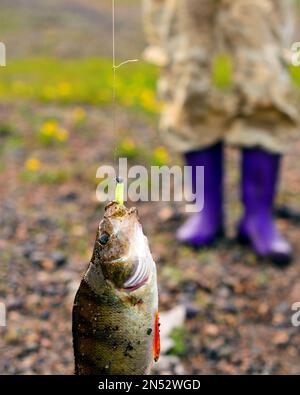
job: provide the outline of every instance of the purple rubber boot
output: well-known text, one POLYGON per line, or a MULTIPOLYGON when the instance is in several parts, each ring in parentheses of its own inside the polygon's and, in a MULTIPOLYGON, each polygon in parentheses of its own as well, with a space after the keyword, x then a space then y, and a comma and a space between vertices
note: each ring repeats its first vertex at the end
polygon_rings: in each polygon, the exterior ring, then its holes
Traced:
POLYGON ((219 143, 209 148, 199 151, 190 152, 185 155, 186 165, 192 167, 192 189, 194 194, 196 191, 196 166, 204 166, 204 208, 201 212, 193 214, 177 231, 177 239, 181 242, 197 248, 211 244, 216 238, 223 235, 223 144, 219 143))
POLYGON ((242 199, 244 206, 244 216, 240 224, 239 231, 239 238, 242 243, 250 243, 257 254, 262 257, 271 259, 274 263, 285 264, 289 263, 292 258, 292 250, 290 245, 280 234, 276 227, 273 216, 273 207, 279 175, 281 155, 268 153, 260 149, 244 149, 242 163, 242 199))

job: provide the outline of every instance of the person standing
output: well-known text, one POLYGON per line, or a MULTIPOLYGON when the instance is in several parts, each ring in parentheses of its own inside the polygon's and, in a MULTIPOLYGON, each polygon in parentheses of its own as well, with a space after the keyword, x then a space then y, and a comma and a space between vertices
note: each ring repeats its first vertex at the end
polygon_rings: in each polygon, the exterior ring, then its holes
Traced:
POLYGON ((176 233, 179 241, 197 247, 207 246, 224 232, 223 187, 224 170, 223 165, 225 143, 241 148, 241 196, 245 212, 238 226, 238 237, 240 241, 250 243, 257 255, 282 263, 290 261, 292 257, 292 247, 277 228, 273 216, 273 208, 279 177, 282 158, 298 136, 298 126, 299 120, 296 94, 293 88, 283 50, 291 44, 293 29, 293 0, 160 0, 143 0, 144 22, 149 45, 145 51, 145 59, 161 67, 162 71, 159 83, 159 93, 165 105, 161 115, 160 127, 165 143, 183 155, 187 164, 193 168, 192 187, 195 192, 196 177, 194 171, 197 166, 205 166, 204 196, 206 205, 202 211, 191 216, 176 233))

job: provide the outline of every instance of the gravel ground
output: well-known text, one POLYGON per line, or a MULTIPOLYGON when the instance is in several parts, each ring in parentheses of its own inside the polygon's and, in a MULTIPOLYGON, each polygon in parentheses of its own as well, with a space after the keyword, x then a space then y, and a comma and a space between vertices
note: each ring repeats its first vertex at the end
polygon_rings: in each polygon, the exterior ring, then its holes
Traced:
MULTIPOLYGON (((0 220, 1 269, 0 298, 7 303, 8 324, 6 329, 1 328, 0 347, 0 373, 49 374, 72 373, 73 367, 71 328, 71 311, 74 294, 91 255, 96 229, 104 208, 95 200, 95 184, 92 180, 100 163, 110 161, 115 139, 110 132, 110 109, 102 110, 87 107, 88 119, 85 129, 94 133, 80 133, 73 129, 68 147, 53 150, 35 147, 35 155, 42 159, 45 166, 64 168, 71 176, 61 184, 39 183, 21 178, 25 159, 32 150, 30 132, 19 108, 7 106, 1 108, 1 113, 10 118, 28 137, 28 143, 16 147, 6 144, 1 156, 6 166, 0 174, 1 211, 0 220)), ((237 152, 228 149, 227 206, 228 237, 211 248, 197 252, 178 245, 174 238, 174 231, 182 220, 183 208, 163 203, 138 203, 140 216, 158 266, 161 310, 166 311, 183 304, 187 309, 187 319, 181 329, 173 354, 178 355, 187 373, 299 373, 299 329, 291 326, 291 305, 300 300, 299 268, 299 216, 296 211, 300 187, 298 167, 295 159, 300 153, 300 146, 286 161, 278 204, 290 207, 278 212, 289 219, 279 219, 279 224, 295 247, 295 260, 289 268, 281 269, 257 260, 251 252, 239 246, 234 240, 234 228, 240 212, 237 196, 238 167, 237 152)), ((148 118, 119 110, 125 130, 144 130, 145 134, 136 136, 137 146, 149 149, 155 146, 157 139, 155 128, 148 118)), ((67 120, 72 108, 50 108, 46 106, 30 108, 33 114, 54 112, 67 120)), ((1 139, 4 143, 9 136, 2 133, 1 139)))

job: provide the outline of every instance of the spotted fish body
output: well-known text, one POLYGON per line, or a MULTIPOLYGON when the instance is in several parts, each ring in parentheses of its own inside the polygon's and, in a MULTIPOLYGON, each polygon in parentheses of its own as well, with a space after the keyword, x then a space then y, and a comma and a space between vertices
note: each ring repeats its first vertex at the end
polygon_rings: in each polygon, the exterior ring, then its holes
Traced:
POLYGON ((144 235, 135 209, 129 210, 122 205, 112 202, 106 208, 104 217, 99 226, 92 259, 79 288, 75 298, 73 310, 73 338, 75 361, 75 374, 82 375, 90 375, 107 374, 111 375, 124 374, 128 375, 149 373, 154 360, 158 360, 159 354, 158 298, 156 272, 156 267, 151 255, 146 237, 144 235))

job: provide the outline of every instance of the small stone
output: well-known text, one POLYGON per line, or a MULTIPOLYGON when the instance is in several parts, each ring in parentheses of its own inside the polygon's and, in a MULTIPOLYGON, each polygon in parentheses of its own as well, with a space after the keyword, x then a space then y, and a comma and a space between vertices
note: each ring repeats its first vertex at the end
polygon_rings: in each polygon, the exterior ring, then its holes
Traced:
POLYGON ((42 338, 40 342, 41 346, 44 348, 50 348, 51 346, 51 342, 50 340, 46 338, 42 338))
POLYGON ((48 320, 50 316, 50 312, 47 310, 43 311, 41 314, 41 318, 44 320, 48 320))
POLYGON ((5 337, 5 339, 6 343, 10 345, 14 345, 18 343, 20 340, 21 336, 19 332, 16 328, 12 328, 8 327, 7 330, 5 337))
POLYGON ((186 308, 186 319, 189 320, 193 319, 194 318, 200 313, 200 309, 197 307, 192 305, 188 305, 186 308))
POLYGON ((9 311, 18 310, 22 308, 23 308, 24 304, 24 300, 23 300, 20 298, 9 298, 7 302, 7 310, 9 311))
POLYGON ((219 332, 219 330, 217 326, 218 325, 211 324, 207 324, 204 328, 204 335, 211 336, 213 337, 218 336, 219 332))
POLYGON ((43 253, 39 251, 35 251, 31 253, 29 257, 30 261, 35 265, 40 266, 45 258, 43 253))
POLYGON ((66 256, 61 253, 62 252, 56 251, 51 254, 51 258, 56 266, 56 267, 60 267, 64 265, 67 261, 67 260, 66 256))
POLYGON ((78 225, 77 225, 73 227, 71 231, 72 235, 79 237, 84 235, 86 232, 86 228, 82 226, 78 225))
POLYGON ((45 259, 41 264, 41 267, 46 270, 49 271, 51 271, 55 269, 55 264, 53 260, 49 259, 45 259))
POLYGON ((272 339, 273 344, 279 346, 286 345, 289 341, 289 336, 287 332, 281 331, 275 334, 272 339))
POLYGON ((224 311, 231 314, 236 314, 238 311, 236 307, 233 303, 229 303, 229 302, 224 304, 224 311))
POLYGON ((264 303, 261 303, 258 307, 258 313, 261 315, 266 315, 268 313, 269 309, 269 308, 268 304, 264 303))
POLYGON ((160 209, 159 216, 160 220, 165 221, 167 221, 171 219, 173 215, 173 211, 170 207, 166 207, 161 210, 160 209))
POLYGON ((74 191, 70 191, 64 194, 65 195, 60 196, 59 200, 65 202, 72 202, 77 200, 78 196, 78 194, 74 191))
POLYGON ((280 313, 275 313, 277 314, 274 314, 272 321, 273 324, 278 325, 279 325, 285 322, 286 318, 284 314, 280 313))

